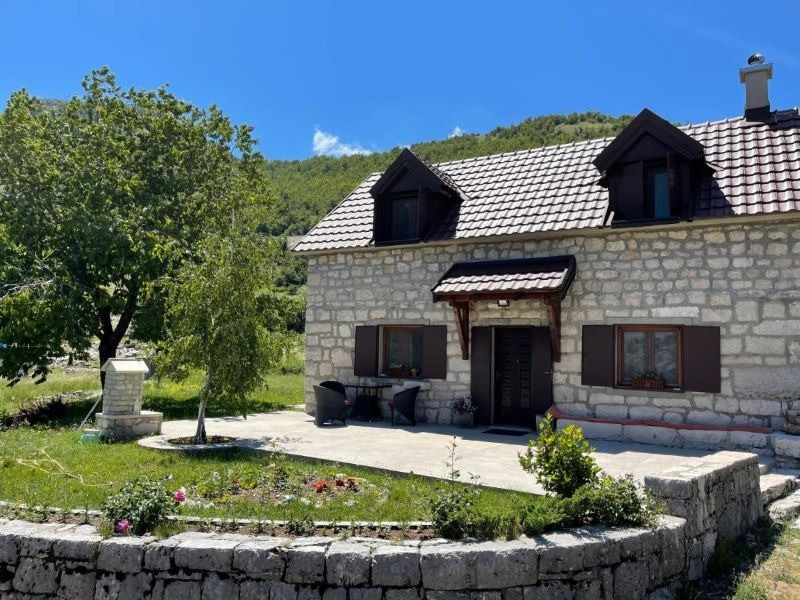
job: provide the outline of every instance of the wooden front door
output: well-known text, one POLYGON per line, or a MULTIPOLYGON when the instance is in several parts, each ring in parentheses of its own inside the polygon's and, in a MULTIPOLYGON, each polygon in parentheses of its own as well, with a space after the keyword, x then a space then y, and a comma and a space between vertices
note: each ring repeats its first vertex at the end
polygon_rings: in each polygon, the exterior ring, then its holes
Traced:
POLYGON ((533 427, 535 423, 535 415, 544 413, 552 404, 552 360, 549 331, 546 327, 511 327, 495 329, 494 360, 494 424, 524 427, 533 427))

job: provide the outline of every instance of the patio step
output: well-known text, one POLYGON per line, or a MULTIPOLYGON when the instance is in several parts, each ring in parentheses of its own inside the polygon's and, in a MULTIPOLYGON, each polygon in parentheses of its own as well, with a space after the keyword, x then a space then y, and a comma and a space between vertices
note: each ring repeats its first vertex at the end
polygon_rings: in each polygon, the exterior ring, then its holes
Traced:
POLYGON ((782 520, 793 519, 800 515, 800 489, 788 496, 775 501, 767 507, 767 511, 770 517, 774 520, 782 520))
POLYGON ((776 464, 776 460, 773 456, 759 455, 758 457, 759 467, 759 471, 761 475, 765 475, 775 469, 776 464))
POLYGON ((800 479, 798 479, 799 471, 778 470, 777 471, 764 474, 760 477, 760 485, 762 501, 765 507, 774 502, 791 494, 800 487, 800 479))

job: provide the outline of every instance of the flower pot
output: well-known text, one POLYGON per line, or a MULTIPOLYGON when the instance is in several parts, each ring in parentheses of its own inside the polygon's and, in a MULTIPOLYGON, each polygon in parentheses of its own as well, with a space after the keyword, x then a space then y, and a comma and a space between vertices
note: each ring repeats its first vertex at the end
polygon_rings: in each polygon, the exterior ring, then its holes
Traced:
POLYGON ((386 373, 391 377, 409 377, 409 370, 405 368, 389 368, 386 373))
POLYGON ((470 412, 453 412, 453 424, 459 427, 464 428, 470 428, 474 427, 474 413, 470 412))
POLYGON ((664 383, 663 379, 657 378, 638 378, 634 377, 632 380, 632 387, 637 389, 660 390, 664 389, 664 383))

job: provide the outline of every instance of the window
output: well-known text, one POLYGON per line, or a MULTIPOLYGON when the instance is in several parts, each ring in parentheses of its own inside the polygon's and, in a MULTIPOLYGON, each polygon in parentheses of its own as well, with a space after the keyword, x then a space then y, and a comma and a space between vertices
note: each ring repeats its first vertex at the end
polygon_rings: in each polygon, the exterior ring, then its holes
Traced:
POLYGON ((673 213, 670 201, 669 184, 669 176, 667 167, 665 163, 658 163, 645 166, 645 209, 647 217, 657 219, 664 219, 673 216, 673 213))
POLYGON ((680 388, 682 384, 681 362, 682 336, 681 327, 669 326, 617 326, 617 373, 616 384, 622 386, 640 386, 642 380, 652 380, 663 383, 664 388, 680 388))
POLYGON ((422 377, 423 327, 410 327, 390 326, 382 328, 383 346, 383 352, 382 373, 390 376, 417 377, 422 377))
POLYGON ((398 197, 390 200, 391 205, 390 210, 390 231, 391 239, 396 241, 417 239, 419 237, 418 228, 418 200, 416 195, 412 196, 398 197))

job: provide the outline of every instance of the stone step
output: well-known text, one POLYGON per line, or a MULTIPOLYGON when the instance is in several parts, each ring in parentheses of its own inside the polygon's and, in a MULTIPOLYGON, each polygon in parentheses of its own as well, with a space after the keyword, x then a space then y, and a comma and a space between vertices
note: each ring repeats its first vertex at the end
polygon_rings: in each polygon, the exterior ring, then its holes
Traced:
POLYGON ((782 520, 793 519, 800 515, 800 491, 796 491, 789 496, 779 499, 767 506, 767 511, 770 517, 774 520, 782 520))
POLYGON ((762 501, 765 506, 779 499, 787 496, 796 490, 800 487, 800 481, 797 477, 799 473, 795 471, 779 471, 781 470, 761 475, 760 480, 760 486, 762 501))
POLYGON ((771 456, 760 455, 758 456, 759 466, 759 471, 762 476, 770 472, 775 468, 776 464, 775 458, 771 456))

